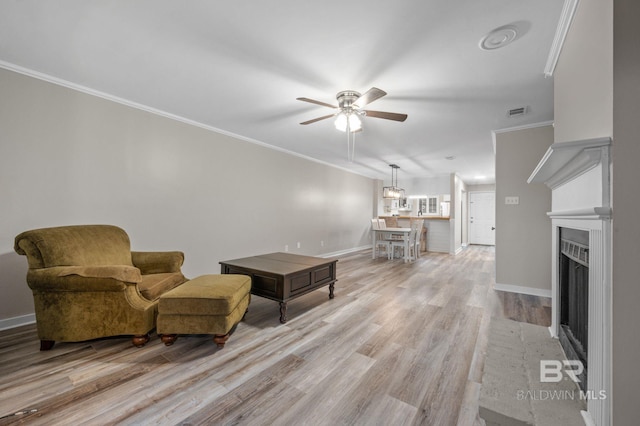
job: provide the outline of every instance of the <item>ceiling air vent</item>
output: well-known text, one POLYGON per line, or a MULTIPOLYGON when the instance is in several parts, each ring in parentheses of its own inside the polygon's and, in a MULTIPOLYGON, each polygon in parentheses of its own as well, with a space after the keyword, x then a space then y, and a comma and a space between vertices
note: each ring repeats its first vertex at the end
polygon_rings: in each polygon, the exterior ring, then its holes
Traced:
POLYGON ((507 116, 511 118, 525 115, 527 111, 527 107, 519 107, 517 108, 516 108, 508 110, 507 115, 507 116))

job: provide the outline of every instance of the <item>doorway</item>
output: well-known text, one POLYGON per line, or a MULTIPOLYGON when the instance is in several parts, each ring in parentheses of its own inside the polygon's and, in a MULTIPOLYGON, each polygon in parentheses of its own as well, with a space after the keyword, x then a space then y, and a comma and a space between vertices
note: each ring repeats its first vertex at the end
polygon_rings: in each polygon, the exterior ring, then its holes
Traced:
POLYGON ((495 245, 495 192, 469 192, 469 244, 490 245, 495 245))

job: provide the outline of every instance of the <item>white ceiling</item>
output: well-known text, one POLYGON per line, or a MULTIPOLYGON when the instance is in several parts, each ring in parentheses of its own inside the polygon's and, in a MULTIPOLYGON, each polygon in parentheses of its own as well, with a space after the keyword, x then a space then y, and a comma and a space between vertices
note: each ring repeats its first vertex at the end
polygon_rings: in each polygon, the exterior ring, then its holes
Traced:
POLYGON ((560 0, 344 0, 214 1, 124 0, 104 1, 66 0, 3 0, 0 4, 0 66, 42 74, 248 139, 319 160, 363 175, 388 181, 391 175, 390 162, 400 166, 397 180, 433 177, 456 172, 469 184, 494 182, 494 157, 492 131, 553 120, 553 80, 543 74, 564 1, 560 0), (369 109, 409 114, 405 123, 365 117, 364 131, 356 136, 355 162, 347 161, 346 134, 335 130, 331 119, 304 126, 298 123, 332 113, 331 109, 295 100, 303 96, 336 105, 335 93, 349 89, 363 93, 374 85, 389 94, 369 105, 369 109), (505 25, 518 27, 518 39, 498 50, 480 50, 479 41, 492 30, 505 25), (525 105, 529 113, 521 117, 508 118, 507 110, 525 105))

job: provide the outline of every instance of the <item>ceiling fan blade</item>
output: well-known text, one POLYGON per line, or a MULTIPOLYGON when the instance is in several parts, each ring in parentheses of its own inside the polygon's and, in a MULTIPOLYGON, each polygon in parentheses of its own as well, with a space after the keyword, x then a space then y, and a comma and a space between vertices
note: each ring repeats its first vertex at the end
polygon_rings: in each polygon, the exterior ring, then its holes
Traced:
POLYGON ((403 114, 387 112, 377 111, 365 110, 366 116, 369 117, 381 118, 391 120, 403 122, 408 118, 407 114, 403 114))
POLYGON ((375 87, 373 87, 360 96, 354 103, 356 105, 361 108, 370 103, 388 94, 384 91, 375 87))
POLYGON ((311 103, 319 105, 324 106, 331 108, 336 108, 338 107, 330 104, 315 100, 304 97, 300 97, 295 99, 297 99, 297 100, 311 103))
POLYGON ((336 114, 330 114, 332 115, 328 115, 317 118, 303 122, 299 123, 302 125, 305 125, 310 124, 329 118, 333 117, 336 114))

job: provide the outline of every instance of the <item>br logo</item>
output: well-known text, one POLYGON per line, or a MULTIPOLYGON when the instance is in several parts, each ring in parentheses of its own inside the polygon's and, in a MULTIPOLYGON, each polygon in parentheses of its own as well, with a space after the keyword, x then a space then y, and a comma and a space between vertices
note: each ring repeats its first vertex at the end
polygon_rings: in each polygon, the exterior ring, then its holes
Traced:
POLYGON ((563 377, 563 372, 576 383, 580 381, 579 377, 584 371, 584 367, 582 362, 577 360, 566 360, 562 361, 556 360, 540 360, 540 382, 560 382, 563 377))

